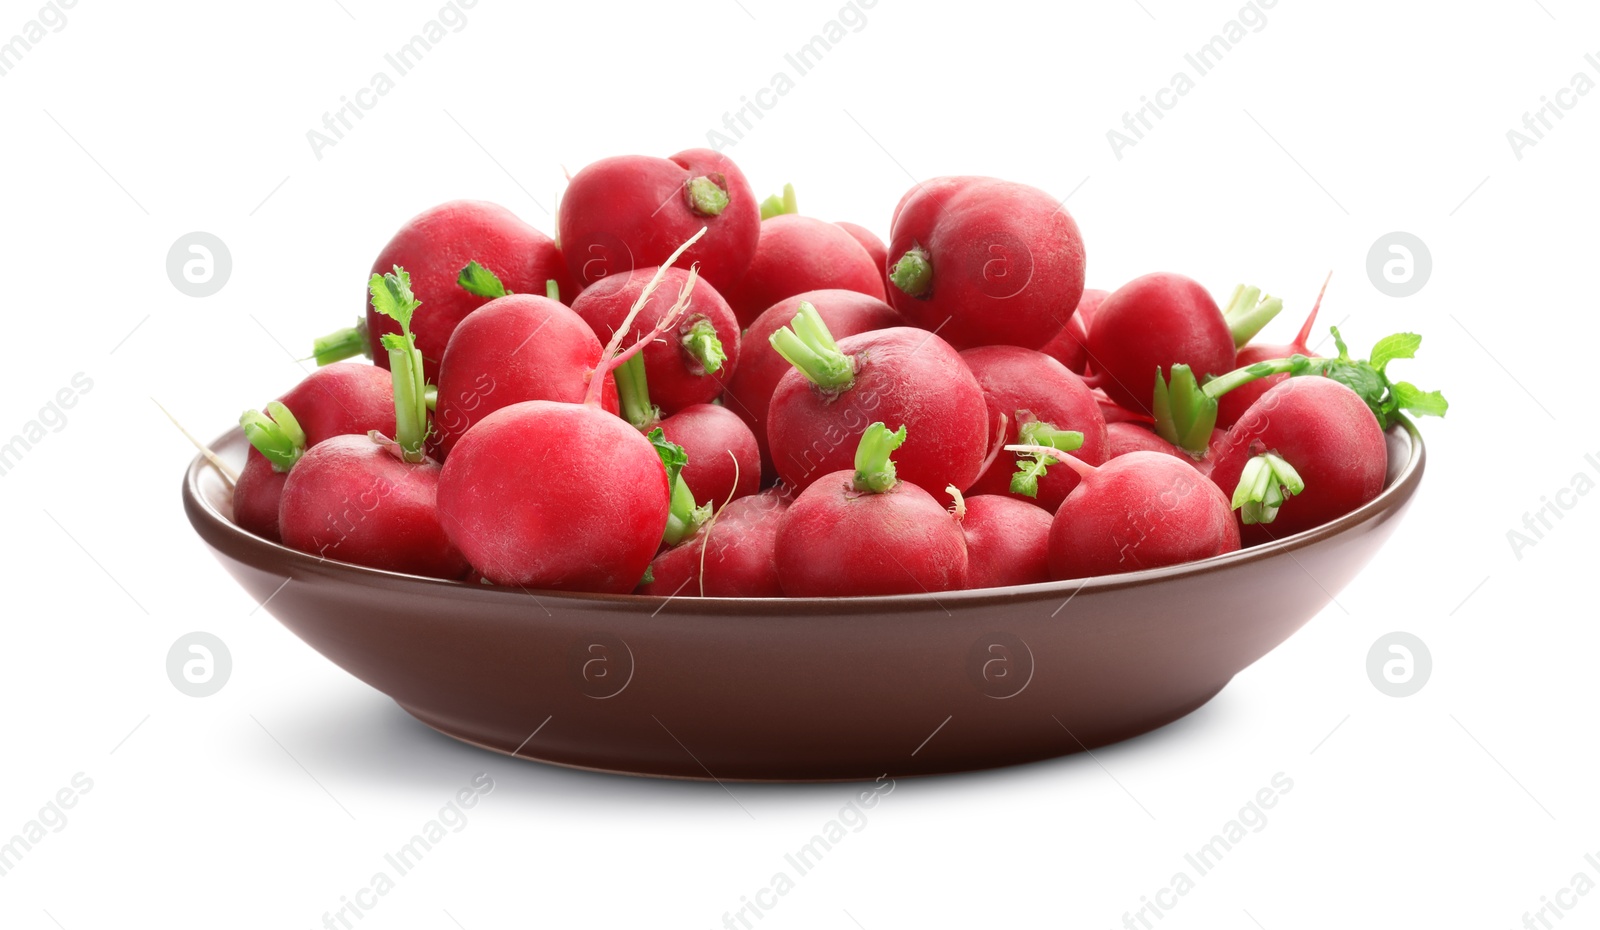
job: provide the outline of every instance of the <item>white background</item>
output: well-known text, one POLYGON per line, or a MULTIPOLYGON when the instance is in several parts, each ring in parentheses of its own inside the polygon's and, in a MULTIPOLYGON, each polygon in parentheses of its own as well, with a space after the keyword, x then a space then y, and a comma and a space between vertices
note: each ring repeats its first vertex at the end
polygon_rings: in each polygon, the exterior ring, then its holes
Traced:
MULTIPOLYGON (((1327 270, 1335 273, 1323 313, 1361 349, 1394 330, 1423 332, 1422 357, 1395 372, 1450 396, 1449 418, 1424 422, 1431 458, 1420 500, 1382 555, 1325 612, 1189 719, 1126 745, 1011 770, 904 782, 762 921, 764 927, 1119 926, 1280 771, 1295 784, 1267 819, 1166 914, 1161 927, 1512 927, 1572 883, 1600 842, 1592 766, 1596 494, 1585 497, 1519 559, 1506 535, 1600 456, 1593 411, 1595 157, 1600 94, 1586 96, 1519 160, 1505 135, 1600 52, 1600 14, 1575 0, 1510 0, 1484 5, 1284 0, 1138 144, 1115 157, 1105 135, 1240 10, 1235 0, 980 5, 883 0, 730 151, 760 192, 796 183, 803 213, 861 222, 885 236, 891 207, 916 178, 974 172, 1027 182, 1066 198, 1088 244, 1090 284, 1109 288, 1148 270, 1184 271, 1223 295, 1242 279, 1284 296, 1290 308, 1268 336, 1292 334, 1327 270), (1366 678, 1367 649, 1390 630, 1413 631, 1432 648, 1433 678, 1414 698, 1385 697, 1366 678), (1418 234, 1432 251, 1432 277, 1414 297, 1384 297, 1366 275, 1368 247, 1394 229, 1418 234)), ((4 509, 0 839, 19 828, 80 771, 95 787, 0 883, 0 926, 316 927, 478 771, 492 775, 494 792, 361 922, 367 928, 718 927, 851 797, 851 787, 719 786, 584 774, 482 754, 437 736, 294 639, 232 583, 186 526, 177 490, 192 451, 150 402, 153 396, 205 437, 291 385, 309 338, 354 319, 368 263, 402 221, 430 204, 462 196, 497 200, 548 232, 567 170, 612 153, 668 154, 698 144, 840 10, 838 0, 529 4, 485 0, 341 141, 315 158, 305 135, 440 9, 437 0, 130 4, 83 0, 0 81, 0 248, 7 389, 0 398, 0 436, 20 429, 78 371, 94 388, 0 483, 4 509), (213 698, 186 698, 167 681, 166 650, 190 630, 213 631, 232 649, 233 679, 213 698), (215 297, 182 296, 164 270, 169 245, 194 229, 218 234, 232 250, 232 277, 215 297)), ((39 0, 3 0, 0 41, 36 14, 39 0)), ((1581 926, 1600 920, 1597 894, 1565 899, 1581 926)))

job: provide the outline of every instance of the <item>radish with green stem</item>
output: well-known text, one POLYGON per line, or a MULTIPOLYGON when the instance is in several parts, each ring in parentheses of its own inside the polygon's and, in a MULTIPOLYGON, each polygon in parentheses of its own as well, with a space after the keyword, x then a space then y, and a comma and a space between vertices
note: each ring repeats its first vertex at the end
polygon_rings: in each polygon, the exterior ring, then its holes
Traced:
POLYGON ((1079 228, 1061 202, 1040 189, 986 177, 943 177, 916 184, 902 199, 894 212, 888 249, 889 302, 915 325, 938 332, 958 349, 999 343, 1037 349, 1045 345, 1070 320, 1084 287, 1085 253, 1079 228))
POLYGON ((854 468, 831 472, 811 484, 797 496, 778 524, 775 551, 782 590, 789 597, 831 597, 934 593, 965 588, 968 575, 968 557, 961 525, 930 493, 910 481, 899 478, 891 455, 907 439, 906 426, 891 433, 880 421, 867 426, 855 451, 854 468))
POLYGON ((782 597, 775 551, 778 526, 790 500, 778 490, 770 490, 736 499, 720 507, 712 521, 682 543, 661 553, 650 563, 649 580, 637 589, 638 594, 669 596, 751 597, 782 597))
POLYGON ((685 241, 639 292, 627 318, 618 324, 582 403, 535 400, 509 405, 483 418, 457 442, 445 464, 439 482, 439 515, 448 535, 484 577, 495 584, 574 591, 626 593, 635 589, 660 545, 672 511, 673 485, 655 445, 639 429, 604 410, 600 402, 606 375, 678 325, 690 303, 698 275, 690 269, 671 308, 656 315, 654 328, 624 349, 621 344, 678 257, 704 234, 703 230, 685 241))
POLYGON ((660 428, 667 439, 683 448, 688 459, 682 470, 682 479, 697 500, 708 501, 719 508, 724 501, 741 499, 760 490, 761 464, 759 447, 753 433, 740 417, 726 407, 712 404, 696 404, 682 409, 660 421, 660 428))
MULTIPOLYGON (((1235 363, 1236 367, 1248 367, 1252 364, 1299 355, 1314 356, 1308 341, 1332 272, 1325 280, 1309 313, 1293 341, 1285 345, 1248 343, 1237 350, 1235 363)), ((1254 402, 1272 387, 1290 377, 1289 372, 1275 374, 1241 385, 1218 398, 1218 410, 1217 425, 1224 429, 1236 422, 1254 402)))
POLYGON ((1152 380, 1158 372, 1186 364, 1200 381, 1235 368, 1236 347, 1246 344, 1281 308, 1281 301, 1262 295, 1257 288, 1237 287, 1226 311, 1219 309, 1209 293, 1198 282, 1178 274, 1154 273, 1137 278, 1112 293, 1096 308, 1088 336, 1087 348, 1093 375, 1090 382, 1106 391, 1115 402, 1135 412, 1152 413, 1152 380))
POLYGON ((881 299, 850 290, 831 289, 805 292, 780 301, 766 310, 750 324, 741 339, 740 365, 726 384, 724 403, 752 428, 760 448, 763 476, 770 480, 777 476, 768 448, 766 424, 769 404, 779 382, 792 366, 770 343, 772 335, 792 321, 802 303, 811 304, 835 339, 905 324, 904 318, 881 299))
POLYGON ((234 521, 244 529, 273 541, 280 541, 278 518, 282 490, 289 471, 308 448, 338 435, 393 431, 395 412, 390 373, 370 365, 350 363, 331 365, 313 371, 296 386, 260 411, 246 411, 239 420, 251 447, 233 490, 234 521))
POLYGON ((1200 383, 1187 365, 1174 366, 1168 377, 1157 371, 1153 386, 1154 426, 1159 435, 1198 458, 1216 445, 1220 399, 1240 388, 1274 375, 1327 377, 1349 386, 1365 402, 1385 429, 1393 416, 1403 410, 1422 415, 1443 415, 1448 406, 1440 392, 1425 392, 1409 383, 1390 381, 1386 367, 1393 360, 1413 358, 1422 337, 1408 333, 1393 334, 1379 341, 1372 350, 1371 360, 1352 360, 1336 326, 1330 329, 1340 356, 1334 359, 1299 355, 1257 362, 1200 383))
MULTIPOLYGON (((616 275, 661 265, 697 230, 706 230, 702 238, 683 257, 684 265, 697 264, 706 283, 719 292, 736 284, 756 251, 760 222, 760 206, 746 178, 729 157, 707 149, 690 149, 666 158, 633 155, 606 158, 588 165, 571 178, 559 208, 560 244, 573 278, 585 289, 616 275)), ((615 282, 607 281, 601 291, 609 289, 615 282)))
POLYGON ((1086 578, 1185 563, 1237 550, 1240 545, 1239 532, 1227 500, 1218 487, 1189 464, 1160 452, 1134 451, 1095 467, 1049 447, 1018 445, 1007 448, 1052 456, 1080 473, 1081 481, 1056 512, 1050 532, 1050 567, 1055 580, 1086 578))
MULTIPOLYGON (((414 318, 412 330, 424 359, 424 376, 430 383, 437 380, 439 365, 456 325, 490 298, 458 284, 464 268, 472 261, 493 271, 511 292, 544 293, 546 280, 558 280, 563 295, 576 296, 562 253, 553 240, 497 204, 460 199, 436 206, 412 218, 392 238, 373 262, 372 274, 384 274, 396 265, 409 269, 414 290, 427 304, 414 318)), ((313 353, 320 365, 363 353, 381 367, 388 367, 388 352, 380 342, 383 335, 400 333, 396 323, 369 303, 359 325, 316 340, 313 353)))
MULTIPOLYGON (((641 428, 647 428, 649 411, 638 402, 634 373, 642 370, 648 383, 649 397, 665 413, 670 414, 693 404, 707 403, 720 394, 740 362, 739 326, 731 309, 714 288, 701 281, 695 286, 688 306, 672 327, 644 341, 642 352, 614 372, 624 416, 641 428)), ((611 339, 650 282, 661 276, 658 286, 670 292, 681 290, 690 273, 676 268, 651 268, 633 270, 604 287, 585 290, 572 304, 573 311, 586 322, 601 341, 611 339)), ((673 305, 667 297, 648 299, 636 322, 641 329, 652 330, 673 305)))
MULTIPOLYGON (((551 281, 546 296, 515 294, 496 297, 464 319, 454 332, 440 366, 435 415, 437 449, 444 457, 472 426, 487 415, 511 404, 535 399, 578 403, 584 398, 601 357, 602 345, 587 323, 572 310, 555 299, 556 282, 551 281)), ((501 290, 491 272, 481 268, 474 273, 483 292, 501 290)), ((608 410, 617 411, 616 386, 608 380, 602 400, 608 410)))
POLYGON ((767 437, 776 470, 786 485, 801 491, 821 476, 850 466, 853 440, 872 420, 885 419, 905 425, 912 437, 897 459, 901 475, 918 486, 970 488, 981 472, 990 446, 989 416, 981 387, 957 352, 935 334, 909 327, 895 327, 863 333, 836 341, 814 306, 802 302, 790 325, 772 334, 770 344, 795 367, 783 376, 772 395, 767 417, 767 437))
POLYGON ((1313 374, 1289 378, 1264 393, 1212 448, 1211 479, 1232 495, 1245 544, 1253 545, 1327 523, 1367 503, 1382 491, 1387 473, 1387 444, 1383 432, 1406 413, 1443 416, 1449 407, 1441 393, 1421 391, 1408 383, 1391 381, 1386 370, 1391 361, 1413 357, 1422 339, 1414 334, 1395 334, 1376 343, 1369 360, 1354 360, 1334 328, 1339 358, 1307 360, 1313 374))
MULTIPOLYGON (((1008 418, 1004 442, 1053 446, 1093 465, 1106 460, 1106 423, 1093 393, 1082 379, 1045 353, 1013 346, 984 346, 960 353, 983 391, 989 413, 991 434, 998 431, 999 416, 1008 418)), ((1036 457, 1002 455, 973 483, 968 493, 975 495, 1017 495, 1053 513, 1079 480, 1072 469, 1047 468, 1049 461, 1036 457)))
POLYGON ((469 566, 441 529, 436 501, 440 468, 424 451, 429 429, 423 358, 409 324, 420 303, 411 292, 408 274, 398 266, 390 274, 372 275, 369 285, 373 307, 394 320, 401 333, 384 336, 393 386, 394 438, 377 433, 340 435, 312 446, 294 465, 283 488, 279 520, 284 545, 320 556, 385 570, 450 579, 463 578, 469 566))

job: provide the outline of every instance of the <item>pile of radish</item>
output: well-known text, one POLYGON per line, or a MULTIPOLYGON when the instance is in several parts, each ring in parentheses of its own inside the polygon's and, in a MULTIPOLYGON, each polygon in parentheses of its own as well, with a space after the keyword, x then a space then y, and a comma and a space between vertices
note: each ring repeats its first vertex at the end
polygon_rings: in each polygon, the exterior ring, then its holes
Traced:
POLYGON ((1385 430, 1404 414, 1444 415, 1444 397, 1389 378, 1389 363, 1414 356, 1421 338, 1402 333, 1379 340, 1365 361, 1352 358, 1335 328, 1336 356, 1317 356, 1308 344, 1317 307, 1287 346, 1250 341, 1282 310, 1282 301, 1241 285, 1222 307, 1199 282, 1175 273, 1148 273, 1112 291, 1085 290, 1085 249, 1076 223, 1054 198, 1033 187, 986 177, 944 177, 916 185, 898 203, 885 242, 863 227, 798 214, 793 188, 760 202, 737 165, 720 153, 694 149, 668 158, 605 158, 571 177, 554 240, 492 203, 448 202, 411 219, 377 255, 358 325, 314 341, 318 369, 280 398, 240 418, 252 448, 234 489, 234 520, 247 531, 319 557, 468 583, 569 591, 670 596, 809 597, 915 594, 1085 578, 1202 560, 1324 524, 1376 498, 1387 474, 1385 430))

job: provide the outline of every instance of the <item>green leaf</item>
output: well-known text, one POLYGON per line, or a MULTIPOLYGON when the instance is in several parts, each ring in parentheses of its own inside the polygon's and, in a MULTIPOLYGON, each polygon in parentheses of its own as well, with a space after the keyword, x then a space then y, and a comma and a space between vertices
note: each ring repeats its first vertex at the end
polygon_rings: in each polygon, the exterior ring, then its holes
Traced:
POLYGON ((683 447, 666 439, 663 430, 658 427, 650 432, 647 437, 656 451, 667 471, 669 488, 675 488, 678 476, 689 459, 683 447))
POLYGON ((1424 391, 1407 382, 1394 382, 1391 387, 1396 408, 1419 415, 1444 417, 1448 409, 1448 402, 1439 391, 1424 391))
POLYGON ((1385 370, 1388 363, 1393 360, 1414 358, 1422 340, 1420 335, 1412 333, 1397 333, 1381 339, 1372 349, 1369 364, 1380 372, 1385 370))
POLYGON ((488 298, 496 298, 505 296, 509 293, 495 274, 472 259, 459 273, 457 283, 463 289, 476 296, 488 298))
POLYGON ((392 273, 382 274, 373 274, 369 281, 369 290, 374 310, 397 321, 404 332, 409 333, 411 319, 414 312, 422 303, 414 297, 411 290, 409 273, 396 264, 392 273))
POLYGON ((1346 385, 1361 397, 1385 427, 1383 405, 1388 389, 1387 379, 1368 364, 1343 359, 1331 360, 1322 370, 1323 376, 1346 385))

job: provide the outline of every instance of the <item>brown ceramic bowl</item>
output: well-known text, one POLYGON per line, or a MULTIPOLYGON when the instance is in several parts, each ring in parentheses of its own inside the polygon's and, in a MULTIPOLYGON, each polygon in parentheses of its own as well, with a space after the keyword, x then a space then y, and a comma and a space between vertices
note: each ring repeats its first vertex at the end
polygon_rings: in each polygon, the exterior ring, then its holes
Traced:
MULTIPOLYGON (((182 494, 189 520, 235 579, 298 637, 425 723, 451 737, 499 752, 583 769, 693 779, 803 781, 934 774, 1001 766, 1063 755, 1140 735, 1189 714, 1324 608, 1377 552, 1414 496, 1424 469, 1424 448, 1413 427, 1391 429, 1389 484, 1377 499, 1331 524, 1252 549, 1181 566, 1087 580, 920 596, 776 600, 565 594, 446 582, 321 560, 253 536, 231 523, 230 493, 217 471, 198 457, 187 471, 182 494)), ((225 459, 242 464, 246 443, 236 429, 213 446, 225 459)))

